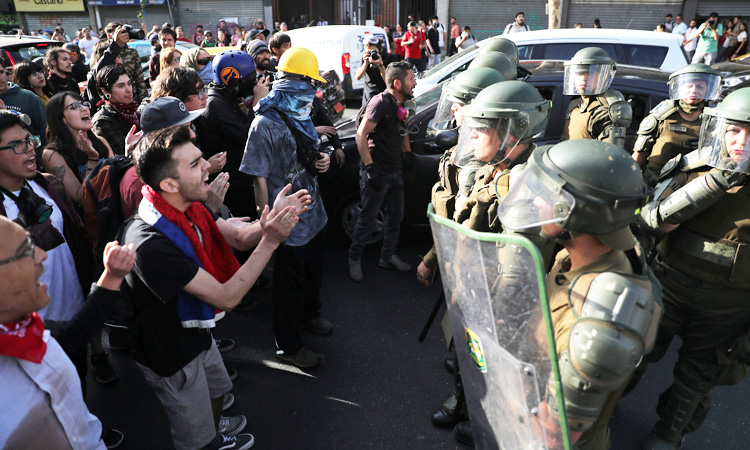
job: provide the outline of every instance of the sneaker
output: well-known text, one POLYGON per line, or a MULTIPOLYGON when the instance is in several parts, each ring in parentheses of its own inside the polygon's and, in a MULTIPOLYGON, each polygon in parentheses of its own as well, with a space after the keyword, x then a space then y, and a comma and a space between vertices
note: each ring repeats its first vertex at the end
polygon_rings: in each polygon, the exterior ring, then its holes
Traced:
POLYGON ((247 450, 254 446, 254 436, 248 433, 239 434, 235 436, 226 436, 218 433, 215 439, 203 448, 206 450, 247 450))
POLYGON ((108 356, 105 352, 100 354, 92 354, 91 358, 91 362, 96 381, 100 384, 104 385, 111 384, 118 381, 119 377, 114 369, 108 361, 108 356))
POLYGON ((235 398, 233 394, 229 393, 228 393, 224 395, 223 399, 222 412, 226 411, 228 409, 233 406, 235 402, 235 398))
POLYGON ((394 253, 390 258, 386 259, 381 258, 379 261, 379 266, 384 268, 396 270, 400 272, 408 272, 412 270, 412 267, 404 262, 397 256, 394 253))
POLYGON ((116 449, 121 445, 124 440, 124 434, 116 429, 106 428, 102 427, 102 435, 101 437, 107 449, 116 449))
POLYGON ((317 334, 326 335, 331 333, 333 328, 331 322, 321 317, 317 317, 306 321, 301 324, 301 327, 317 334))
POLYGON ((350 258, 348 260, 349 272, 349 276, 353 281, 358 282, 363 282, 363 276, 361 264, 361 260, 357 261, 350 258))
POLYGON ((247 419, 243 414, 238 416, 228 417, 222 416, 220 417, 219 428, 219 433, 225 436, 233 436, 238 434, 245 428, 247 424, 247 419))
POLYGON ((321 360, 321 355, 313 352, 303 347, 296 353, 292 355, 284 354, 282 350, 277 351, 277 358, 283 361, 291 364, 299 368, 313 368, 320 364, 321 360))
POLYGON ((230 381, 235 381, 238 376, 238 374, 236 370, 230 367, 225 364, 225 368, 227 371, 230 381))
POLYGON ((218 349, 220 353, 225 353, 235 348, 236 344, 235 340, 229 339, 215 339, 218 349))

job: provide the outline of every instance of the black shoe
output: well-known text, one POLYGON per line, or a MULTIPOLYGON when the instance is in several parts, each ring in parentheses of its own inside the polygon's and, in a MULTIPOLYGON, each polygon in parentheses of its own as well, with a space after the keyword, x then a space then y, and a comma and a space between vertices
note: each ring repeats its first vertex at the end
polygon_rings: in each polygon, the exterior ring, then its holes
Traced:
POLYGON ((108 428, 103 428, 101 437, 104 442, 107 449, 115 449, 119 447, 122 443, 124 441, 124 437, 123 433, 117 430, 108 428))
POLYGON ((100 354, 93 354, 91 357, 91 362, 96 381, 100 384, 104 385, 111 384, 118 381, 119 377, 114 369, 108 361, 108 356, 105 352, 100 354))
POLYGON ((215 339, 218 349, 220 353, 225 353, 235 348, 236 344, 235 340, 229 339, 215 339))
POLYGON ((444 360, 444 366, 445 370, 451 374, 453 374, 455 370, 456 360, 452 358, 447 358, 445 359, 444 360))
POLYGON ((439 428, 450 428, 456 426, 460 422, 466 420, 466 417, 462 417, 458 415, 447 412, 444 408, 441 407, 433 413, 431 417, 431 421, 433 425, 439 428))
POLYGON ((306 329, 314 333, 322 335, 329 335, 332 331, 332 326, 331 322, 321 317, 317 317, 306 321, 301 324, 300 327, 306 329))
POLYGON ((471 429, 471 425, 469 421, 464 421, 458 423, 454 428, 454 435, 457 441, 461 443, 469 446, 474 447, 474 441, 471 429))
POLYGON ((322 360, 321 355, 313 352, 303 347, 296 353, 292 355, 288 355, 279 350, 277 351, 276 355, 278 359, 291 364, 299 368, 312 368, 318 366, 322 360))

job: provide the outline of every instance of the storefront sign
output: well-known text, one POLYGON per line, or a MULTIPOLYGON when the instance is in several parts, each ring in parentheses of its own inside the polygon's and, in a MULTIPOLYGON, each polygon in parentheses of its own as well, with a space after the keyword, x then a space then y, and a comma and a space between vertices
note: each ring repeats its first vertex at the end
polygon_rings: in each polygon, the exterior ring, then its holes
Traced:
POLYGON ((83 0, 13 0, 17 12, 56 12, 73 12, 84 11, 84 7, 83 0))

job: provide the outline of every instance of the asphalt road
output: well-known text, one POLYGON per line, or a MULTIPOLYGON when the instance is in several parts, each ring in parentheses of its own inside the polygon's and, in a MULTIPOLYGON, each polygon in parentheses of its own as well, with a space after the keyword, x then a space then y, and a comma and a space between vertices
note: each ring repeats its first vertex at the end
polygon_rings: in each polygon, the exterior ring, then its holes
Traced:
MULTIPOLYGON (((457 444, 449 430, 435 429, 428 418, 450 392, 451 376, 441 368, 446 349, 440 328, 434 325, 423 344, 416 340, 439 292, 437 287, 426 288, 418 284, 414 273, 402 274, 377 267, 377 249, 369 249, 364 259, 365 282, 358 284, 347 279, 346 248, 334 237, 330 237, 326 253, 326 264, 322 290, 324 316, 334 322, 334 333, 325 337, 306 334, 306 346, 326 356, 321 366, 303 372, 276 360, 270 324, 271 310, 269 290, 257 295, 263 300, 260 308, 250 313, 232 313, 219 323, 214 335, 236 339, 238 348, 224 354, 226 362, 240 372, 232 390, 238 401, 227 413, 247 415, 248 431, 255 434, 258 449, 455 449, 468 447, 457 444)), ((119 383, 99 387, 90 375, 87 397, 90 408, 106 425, 123 431, 126 436, 122 449, 172 449, 166 415, 127 353, 111 351, 111 359, 121 377, 119 383)), ((658 395, 671 381, 671 369, 675 356, 673 349, 664 360, 652 366, 636 390, 620 402, 611 421, 613 449, 639 449, 656 417, 654 410, 658 395)), ((750 441, 746 425, 750 419, 746 404, 750 399, 750 383, 746 379, 741 385, 717 389, 714 396, 714 406, 705 425, 685 440, 684 450, 712 449, 746 450, 750 441)), ((402 236, 399 254, 413 265, 431 243, 425 230, 407 230, 402 236)))

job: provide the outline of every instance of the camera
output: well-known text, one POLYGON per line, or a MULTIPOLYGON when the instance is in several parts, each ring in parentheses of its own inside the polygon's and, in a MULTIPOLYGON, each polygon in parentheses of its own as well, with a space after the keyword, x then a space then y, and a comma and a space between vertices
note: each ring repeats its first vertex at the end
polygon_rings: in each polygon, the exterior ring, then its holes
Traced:
POLYGON ((372 61, 377 61, 380 57, 378 50, 370 50, 369 54, 368 55, 372 61))
POLYGON ((712 19, 708 20, 709 25, 713 26, 712 27, 716 24, 716 20, 715 19, 712 19))
POLYGON ((122 26, 123 31, 124 30, 128 32, 129 39, 136 40, 141 40, 145 39, 145 33, 143 30, 139 29, 135 29, 130 25, 127 24, 122 26))

